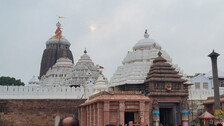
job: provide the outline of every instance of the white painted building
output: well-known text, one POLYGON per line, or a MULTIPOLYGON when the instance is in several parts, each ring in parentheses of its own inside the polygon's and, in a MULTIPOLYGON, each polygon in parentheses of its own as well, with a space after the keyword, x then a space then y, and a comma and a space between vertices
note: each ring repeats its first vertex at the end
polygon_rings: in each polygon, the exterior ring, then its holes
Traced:
MULTIPOLYGON (((189 88, 189 100, 205 100, 208 98, 206 97, 214 96, 213 81, 212 76, 212 72, 207 72, 209 73, 204 74, 206 73, 201 73, 197 74, 194 76, 190 78, 190 79, 192 83, 192 84, 189 88)), ((224 75, 222 71, 219 71, 218 73, 220 82, 222 82, 224 75)), ((223 87, 218 88, 220 89, 220 94, 224 94, 224 87, 223 87)), ((220 85, 222 85, 221 83, 220 85)))
POLYGON ((145 35, 144 33, 144 38, 138 41, 133 48, 133 51, 130 51, 124 59, 121 66, 119 66, 113 75, 109 83, 109 87, 112 87, 120 85, 129 84, 142 84, 146 78, 153 61, 157 56, 158 58, 158 54, 159 50, 161 52, 163 57, 167 60, 167 62, 173 65, 176 69, 179 73, 179 74, 183 75, 183 72, 179 69, 181 68, 177 68, 177 65, 174 65, 171 63, 172 59, 170 57, 166 52, 167 51, 162 50, 160 45, 154 40, 150 38, 149 39, 149 35, 146 30, 145 35))

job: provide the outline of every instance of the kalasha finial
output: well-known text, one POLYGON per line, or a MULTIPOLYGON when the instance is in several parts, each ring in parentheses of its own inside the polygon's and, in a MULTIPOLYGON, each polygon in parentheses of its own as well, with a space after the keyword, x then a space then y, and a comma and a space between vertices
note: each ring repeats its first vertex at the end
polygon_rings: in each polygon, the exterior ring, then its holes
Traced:
POLYGON ((52 37, 57 38, 59 39, 63 37, 62 36, 61 33, 62 35, 61 26, 60 22, 59 22, 56 24, 57 28, 55 32, 55 35, 52 37))
POLYGON ((144 37, 147 38, 149 37, 149 34, 147 32, 147 28, 145 31, 144 37))
POLYGON ((158 55, 160 58, 162 54, 159 50, 158 55))
POLYGON ((85 47, 84 53, 86 54, 87 52, 85 47))

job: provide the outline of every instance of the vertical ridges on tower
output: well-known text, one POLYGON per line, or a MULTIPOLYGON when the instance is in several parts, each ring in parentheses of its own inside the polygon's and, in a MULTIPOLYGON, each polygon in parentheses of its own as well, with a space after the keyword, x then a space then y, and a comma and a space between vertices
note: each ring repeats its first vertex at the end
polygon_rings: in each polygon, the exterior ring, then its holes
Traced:
POLYGON ((73 64, 74 62, 72 53, 69 48, 71 44, 70 43, 66 38, 62 36, 61 25, 59 22, 56 24, 57 28, 55 32, 55 35, 50 38, 46 43, 46 48, 43 53, 41 63, 40 70, 39 79, 44 75, 45 75, 49 68, 53 66, 59 58, 63 57, 65 52, 66 52, 67 57, 72 60, 73 64))

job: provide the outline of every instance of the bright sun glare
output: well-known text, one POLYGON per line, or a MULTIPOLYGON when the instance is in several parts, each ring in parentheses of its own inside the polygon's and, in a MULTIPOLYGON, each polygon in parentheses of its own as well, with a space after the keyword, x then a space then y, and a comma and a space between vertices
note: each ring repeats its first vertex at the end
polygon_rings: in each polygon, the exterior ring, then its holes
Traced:
POLYGON ((95 31, 96 29, 97 28, 93 25, 89 25, 91 26, 89 27, 91 31, 95 31))

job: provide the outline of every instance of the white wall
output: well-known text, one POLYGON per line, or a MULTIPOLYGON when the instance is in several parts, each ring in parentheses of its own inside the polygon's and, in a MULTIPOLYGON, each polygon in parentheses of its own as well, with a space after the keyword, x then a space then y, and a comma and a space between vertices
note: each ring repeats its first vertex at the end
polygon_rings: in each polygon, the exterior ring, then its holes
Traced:
POLYGON ((78 88, 72 87, 51 87, 33 86, 0 86, 0 99, 78 99, 83 98, 81 99, 86 99, 91 95, 93 91, 92 88, 88 89, 84 89, 83 87, 76 87, 78 88))
MULTIPOLYGON (((205 100, 208 98, 206 97, 214 96, 214 89, 204 90, 199 90, 189 89, 189 100, 205 100)), ((220 95, 224 94, 224 87, 220 87, 219 90, 220 95)))

